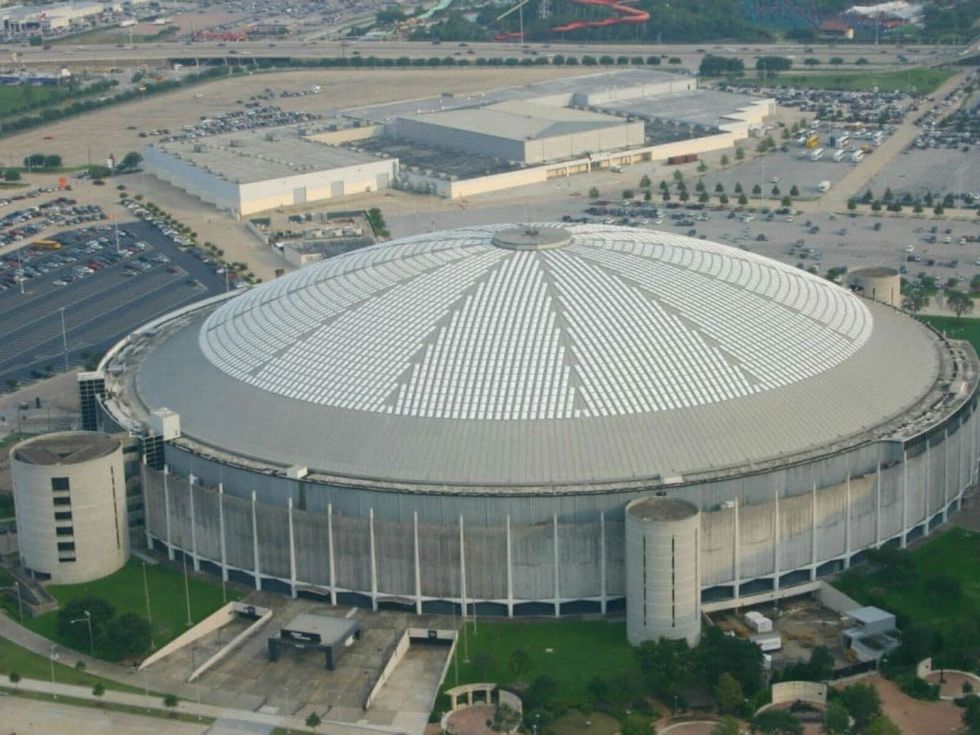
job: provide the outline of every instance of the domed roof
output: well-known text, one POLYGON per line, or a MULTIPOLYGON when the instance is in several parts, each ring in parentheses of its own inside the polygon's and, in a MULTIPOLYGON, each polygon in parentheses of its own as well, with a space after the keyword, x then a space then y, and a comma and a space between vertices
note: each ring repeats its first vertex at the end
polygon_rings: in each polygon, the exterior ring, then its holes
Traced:
POLYGON ((546 228, 531 231, 487 228, 418 237, 319 263, 250 292, 215 311, 200 330, 200 345, 210 362, 229 375, 260 389, 311 403, 347 409, 419 417, 476 420, 529 420, 622 415, 670 410, 728 400, 794 383, 833 367, 861 348, 872 330, 871 313, 857 297, 817 276, 740 250, 676 235, 604 227, 546 228))
POLYGON ((750 252, 669 233, 609 226, 545 225, 529 228, 510 225, 474 227, 408 238, 328 259, 234 297, 157 341, 140 368, 136 383, 144 404, 179 411, 183 435, 237 455, 282 465, 303 465, 326 475, 414 486, 607 486, 669 476, 717 472, 840 445, 899 415, 929 391, 938 373, 938 354, 929 331, 895 311, 863 300, 828 281, 750 252))

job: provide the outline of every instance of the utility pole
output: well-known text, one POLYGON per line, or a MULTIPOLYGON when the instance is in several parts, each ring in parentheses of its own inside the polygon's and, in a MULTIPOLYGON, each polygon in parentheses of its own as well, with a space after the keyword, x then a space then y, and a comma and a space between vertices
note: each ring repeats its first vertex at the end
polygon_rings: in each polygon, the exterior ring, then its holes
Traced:
POLYGON ((150 630, 150 637, 151 649, 155 648, 152 630, 152 617, 146 569, 146 563, 142 562, 143 582, 147 613, 147 620, 150 630))

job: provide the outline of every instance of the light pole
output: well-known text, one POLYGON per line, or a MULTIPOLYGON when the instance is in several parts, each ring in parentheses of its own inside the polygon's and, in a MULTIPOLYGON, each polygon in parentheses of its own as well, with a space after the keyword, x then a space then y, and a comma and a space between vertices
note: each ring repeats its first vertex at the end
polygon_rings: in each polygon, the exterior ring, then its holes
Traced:
POLYGON ((94 656, 94 639, 92 630, 91 615, 88 610, 84 611, 84 616, 70 621, 73 624, 81 622, 85 622, 87 624, 90 641, 90 655, 94 656))
POLYGON ((289 690, 288 685, 283 687, 283 691, 285 696, 285 706, 286 728, 287 734, 291 732, 288 722, 290 716, 289 697, 289 690))
POLYGON ((68 372, 69 368, 69 357, 67 341, 67 336, 65 322, 65 307, 60 307, 61 328, 63 341, 63 346, 65 367, 65 371, 68 372))
POLYGON ((147 621, 149 625, 151 649, 155 648, 152 631, 152 618, 148 586, 146 567, 146 563, 142 562, 143 582, 147 613, 147 621))
POLYGON ((186 552, 182 551, 181 554, 183 565, 185 596, 187 615, 187 626, 189 627, 193 625, 191 611, 189 592, 189 586, 186 556, 186 552))
MULTIPOLYGON (((51 673, 51 677, 52 685, 55 685, 54 663, 57 657, 57 645, 52 645, 50 649, 49 656, 50 667, 51 673)), ((53 694, 54 699, 57 700, 57 692, 55 690, 53 694)))

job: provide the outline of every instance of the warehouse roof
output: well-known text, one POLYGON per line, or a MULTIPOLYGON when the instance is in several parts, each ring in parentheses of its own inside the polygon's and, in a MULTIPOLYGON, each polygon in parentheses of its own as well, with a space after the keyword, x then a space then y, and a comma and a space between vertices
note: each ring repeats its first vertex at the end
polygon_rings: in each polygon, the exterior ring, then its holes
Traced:
POLYGON ((601 105, 607 109, 648 118, 677 120, 709 127, 716 127, 742 110, 757 105, 773 103, 771 99, 705 89, 669 93, 650 98, 636 98, 611 102, 601 105))
POLYGON ((187 161, 227 181, 242 184, 376 162, 382 159, 369 154, 329 145, 282 133, 251 133, 213 136, 196 141, 163 143, 156 146, 171 155, 187 161))
POLYGON ((628 482, 742 468, 843 443, 901 415, 933 390, 940 367, 938 338, 917 322, 800 270, 742 250, 674 234, 605 226, 571 225, 567 245, 529 252, 494 245, 500 225, 421 235, 330 259, 248 291, 210 312, 157 337, 137 373, 137 392, 148 407, 167 405, 180 413, 183 435, 230 453, 284 466, 299 465, 325 475, 430 485, 563 486, 628 482))
POLYGON ((470 109, 452 110, 421 115, 407 116, 408 119, 474 133, 518 140, 539 139, 572 134, 586 131, 625 125, 625 120, 615 116, 575 109, 524 102, 511 101, 494 104, 475 111, 470 109))

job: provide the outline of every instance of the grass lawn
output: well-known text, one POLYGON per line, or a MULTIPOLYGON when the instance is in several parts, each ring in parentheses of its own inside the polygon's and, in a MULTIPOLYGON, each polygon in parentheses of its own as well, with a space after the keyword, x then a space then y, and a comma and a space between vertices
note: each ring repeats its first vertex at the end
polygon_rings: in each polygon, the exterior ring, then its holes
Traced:
MULTIPOLYGON (((16 672, 22 677, 43 680, 50 680, 51 674, 50 660, 45 656, 36 654, 0 637, 0 673, 4 678, 3 685, 10 684, 6 677, 12 672, 16 672)), ((76 669, 72 666, 56 662, 54 668, 56 682, 91 687, 100 681, 107 689, 135 693, 141 693, 140 689, 101 678, 76 669)), ((62 661, 68 660, 63 656, 62 661)))
MULTIPOLYGON (((479 621, 475 633, 471 624, 467 627, 469 663, 464 662, 464 647, 461 639, 458 649, 459 683, 491 681, 507 685, 515 682, 508 665, 511 653, 518 649, 526 650, 532 662, 531 669, 523 678, 528 681, 544 673, 558 681, 560 697, 571 703, 586 701, 586 687, 592 676, 599 675, 608 680, 626 674, 639 676, 637 657, 625 636, 625 623, 618 623, 556 620, 541 622, 479 621)), ((446 678, 446 689, 456 685, 454 669, 451 665, 446 678)))
MULTIPOLYGON (((160 647, 188 629, 183 574, 163 564, 147 565, 146 570, 152 616, 152 629, 155 646, 160 647)), ((146 601, 143 581, 142 562, 131 558, 121 570, 100 580, 84 584, 60 586, 48 586, 47 590, 62 604, 78 597, 92 595, 106 599, 114 605, 117 613, 132 612, 146 618, 146 601)), ((189 581, 192 620, 196 624, 223 604, 221 584, 193 577, 189 581)), ((57 626, 57 613, 52 611, 30 621, 27 627, 48 638, 58 641, 57 626)), ((238 599, 241 595, 229 585, 227 592, 229 600, 238 599)))
POLYGON ((958 528, 952 528, 910 551, 914 563, 918 573, 916 583, 907 587, 892 588, 876 585, 874 574, 866 575, 860 567, 841 576, 834 585, 863 604, 881 593, 885 609, 910 617, 917 622, 948 631, 959 620, 980 614, 980 578, 977 574, 977 561, 980 557, 980 533, 958 528), (959 600, 945 599, 938 605, 934 594, 926 588, 925 580, 940 575, 952 576, 961 583, 962 596, 959 600))
POLYGON ((0 492, 0 520, 8 519, 14 517, 14 505, 12 493, 4 492, 0 492))
POLYGON ((598 712, 594 712, 586 715, 575 709, 552 723, 551 728, 557 735, 615 735, 621 730, 621 725, 615 718, 598 712))
POLYGON ((845 71, 841 70, 821 71, 805 74, 782 74, 772 79, 766 80, 766 85, 810 89, 828 89, 852 91, 869 91, 876 86, 882 91, 907 91, 913 86, 919 94, 929 94, 951 77, 955 72, 943 69, 923 68, 912 68, 904 71, 845 71))
POLYGON ((54 100, 63 94, 58 88, 19 86, 0 86, 0 116, 7 116, 21 111, 34 102, 48 102, 54 100))
POLYGON ((920 316, 922 320, 941 332, 945 333, 949 338, 967 340, 980 355, 980 319, 964 317, 958 319, 953 316, 920 316))

